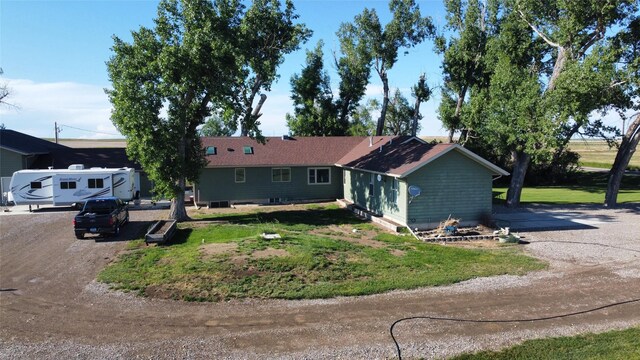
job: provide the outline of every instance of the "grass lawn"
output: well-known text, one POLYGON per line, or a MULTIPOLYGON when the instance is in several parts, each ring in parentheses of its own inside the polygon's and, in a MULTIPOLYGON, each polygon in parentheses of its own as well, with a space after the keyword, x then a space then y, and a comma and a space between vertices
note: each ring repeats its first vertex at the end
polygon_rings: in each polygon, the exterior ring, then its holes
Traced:
MULTIPOLYGON (((522 203, 576 204, 583 204, 588 203, 603 204, 605 195, 608 177, 608 173, 577 173, 575 185, 556 186, 545 186, 527 187, 523 188, 521 199, 522 203)), ((618 196, 618 203, 640 202, 640 176, 633 176, 628 175, 624 176, 618 196)), ((500 203, 504 203, 507 191, 507 187, 497 187, 493 189, 495 202, 500 203)))
MULTIPOLYGON (((576 139, 571 141, 569 145, 569 149, 580 154, 580 164, 583 166, 610 169, 613 163, 617 152, 617 148, 609 148, 608 144, 603 140, 580 140, 576 139)), ((630 161, 629 166, 630 169, 640 170, 640 156, 634 154, 630 161)))
POLYGON ((640 328, 633 328, 621 331, 613 331, 600 334, 590 334, 572 337, 564 337, 533 340, 527 341, 521 344, 498 352, 488 351, 471 354, 467 354, 453 358, 457 360, 478 360, 489 359, 493 360, 508 359, 552 359, 556 360, 571 359, 579 360, 598 359, 640 359, 640 328))
POLYGON ((167 246, 145 246, 142 240, 132 242, 129 249, 99 274, 98 280, 111 284, 113 288, 139 292, 143 295, 192 301, 220 301, 233 298, 261 298, 305 299, 372 294, 397 289, 406 289, 455 283, 472 278, 505 274, 521 274, 545 268, 546 264, 522 254, 519 245, 497 246, 491 249, 472 249, 423 243, 408 235, 391 234, 358 219, 349 212, 332 205, 321 207, 313 206, 297 206, 289 211, 255 212, 220 214, 202 214, 198 220, 181 224, 172 243, 167 246), (265 232, 281 234, 282 239, 266 240, 259 235, 265 232))

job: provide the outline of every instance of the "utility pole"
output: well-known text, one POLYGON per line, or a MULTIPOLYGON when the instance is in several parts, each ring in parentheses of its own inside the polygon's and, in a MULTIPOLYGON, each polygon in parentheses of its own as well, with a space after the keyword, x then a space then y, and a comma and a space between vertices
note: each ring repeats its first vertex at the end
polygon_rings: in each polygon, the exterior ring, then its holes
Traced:
POLYGON ((58 134, 60 133, 61 129, 58 127, 57 122, 54 122, 54 127, 55 139, 55 143, 58 144, 58 134))

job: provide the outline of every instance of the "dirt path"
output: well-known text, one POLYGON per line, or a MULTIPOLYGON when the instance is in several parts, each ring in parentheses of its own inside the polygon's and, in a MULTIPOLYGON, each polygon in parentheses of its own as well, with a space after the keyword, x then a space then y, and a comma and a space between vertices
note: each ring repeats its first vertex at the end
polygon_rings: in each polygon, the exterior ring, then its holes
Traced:
MULTIPOLYGON (((365 297, 307 301, 235 301, 217 304, 203 304, 139 298, 132 295, 109 291, 94 280, 98 272, 126 246, 126 240, 138 237, 152 220, 166 216, 165 210, 131 211, 131 221, 117 241, 74 240, 70 223, 74 212, 55 212, 0 217, 0 358, 151 358, 390 358, 395 356, 395 347, 389 335, 389 326, 399 318, 420 315, 431 315, 486 319, 529 318, 567 313, 640 297, 640 233, 639 210, 634 208, 618 210, 584 210, 606 219, 594 229, 526 234, 528 251, 551 262, 550 270, 521 277, 503 276, 473 280, 453 286, 397 292, 365 297)), ((466 351, 505 346, 530 338, 623 328, 640 324, 640 303, 633 303, 570 318, 530 323, 506 324, 465 324, 415 320, 398 324, 395 332, 405 357, 442 357, 466 351)))

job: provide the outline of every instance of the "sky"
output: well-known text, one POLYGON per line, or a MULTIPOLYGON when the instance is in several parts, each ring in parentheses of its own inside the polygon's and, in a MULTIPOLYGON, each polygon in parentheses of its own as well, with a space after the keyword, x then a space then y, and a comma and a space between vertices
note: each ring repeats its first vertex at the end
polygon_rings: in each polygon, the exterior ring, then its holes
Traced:
MULTIPOLYGON (((152 27, 158 2, 150 0, 19 1, 1 0, 0 5, 0 65, 4 72, 1 81, 8 84, 11 94, 7 101, 15 106, 0 108, 0 122, 7 128, 39 137, 54 138, 56 122, 61 130, 59 134, 60 138, 122 138, 110 121, 111 105, 103 89, 111 87, 105 63, 112 56, 113 34, 126 41, 131 41, 131 31, 138 30, 141 26, 152 27)), ((389 21, 388 1, 297 0, 295 4, 300 21, 314 32, 312 38, 297 51, 286 56, 278 71, 280 78, 273 86, 262 109, 261 128, 265 136, 277 136, 288 133, 284 115, 292 112, 289 80, 294 73, 299 73, 305 62, 305 50, 314 48, 318 40, 324 40, 325 63, 335 90, 339 79, 332 64, 332 53, 340 47, 335 33, 342 22, 349 22, 366 7, 375 8, 384 25, 389 21)), ((427 41, 400 54, 398 61, 388 74, 392 93, 398 87, 411 102, 410 88, 423 72, 427 75, 427 83, 432 87, 442 84, 441 58, 433 52, 432 41, 427 41)), ((439 102, 439 91, 435 91, 431 99, 420 107, 423 115, 421 135, 445 135, 435 110, 439 102)), ((423 15, 429 15, 440 29, 444 26, 444 11, 441 0, 433 1, 417 1, 423 15)), ((383 86, 374 71, 367 92, 367 98, 381 98, 383 86)))

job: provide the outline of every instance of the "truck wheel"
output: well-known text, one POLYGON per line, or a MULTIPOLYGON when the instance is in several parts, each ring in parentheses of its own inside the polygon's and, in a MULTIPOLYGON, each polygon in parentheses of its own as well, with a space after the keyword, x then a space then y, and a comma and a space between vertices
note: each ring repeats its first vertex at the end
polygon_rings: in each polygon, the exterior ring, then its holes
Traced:
POLYGON ((75 233, 75 237, 78 239, 84 239, 84 233, 77 233, 79 232, 75 233))

